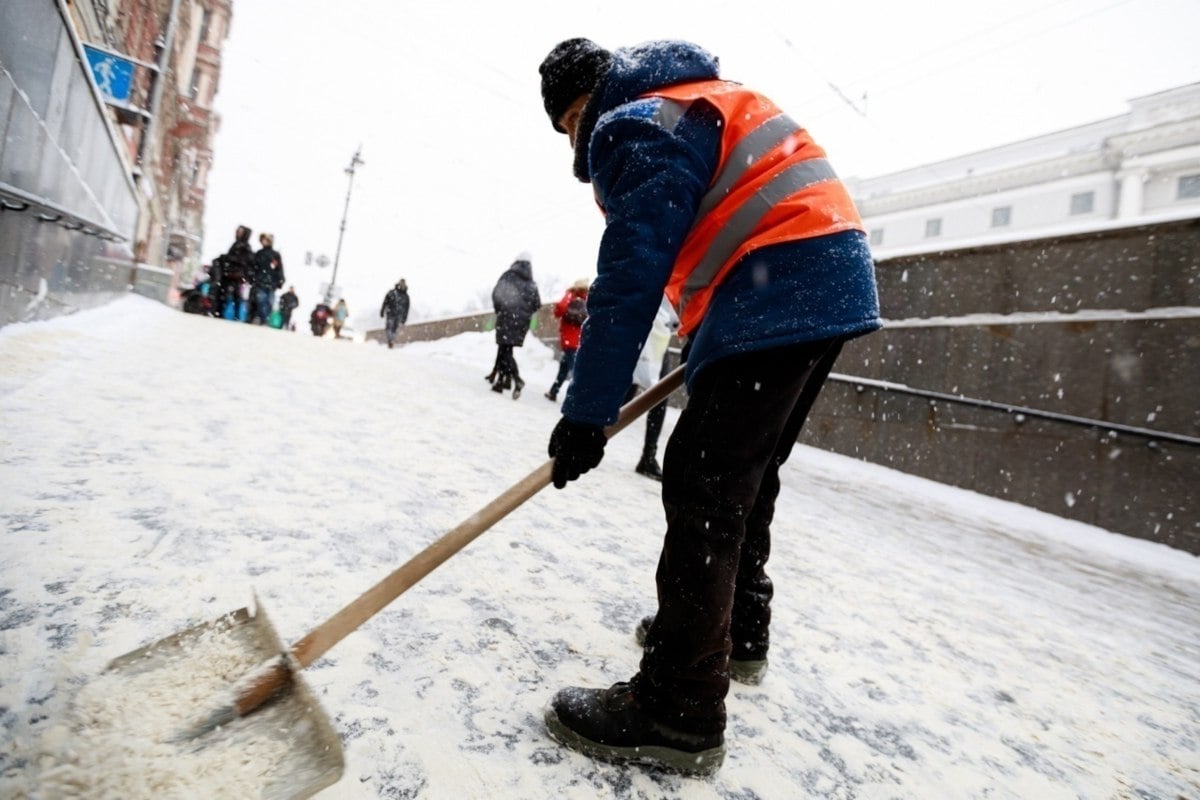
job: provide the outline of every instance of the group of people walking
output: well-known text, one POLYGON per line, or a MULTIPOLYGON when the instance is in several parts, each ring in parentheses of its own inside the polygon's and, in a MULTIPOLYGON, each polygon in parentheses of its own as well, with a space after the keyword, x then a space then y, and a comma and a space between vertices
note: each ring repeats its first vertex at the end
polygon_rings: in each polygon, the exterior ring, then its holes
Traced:
MULTIPOLYGON (((406 281, 401 278, 385 296, 379 314, 385 318, 387 346, 393 348, 399 326, 406 323, 410 305, 406 281)), ((342 332, 350 314, 345 298, 339 298, 332 307, 326 302, 318 303, 310 316, 310 325, 314 336, 324 336, 329 329, 333 330, 335 338, 342 338, 342 332)))
POLYGON ((344 298, 340 298, 332 307, 324 300, 316 305, 310 315, 310 328, 314 336, 323 337, 331 327, 336 338, 342 338, 341 333, 349 315, 348 306, 344 298))
POLYGON ((252 230, 242 224, 236 230, 234 242, 225 254, 214 259, 210 269, 210 282, 219 288, 219 302, 220 315, 227 319, 235 319, 249 323, 290 329, 292 312, 300 304, 292 286, 279 297, 279 303, 276 309, 276 294, 286 282, 281 254, 275 249, 273 235, 263 232, 258 236, 259 248, 256 252, 250 242, 252 230))
POLYGON ((203 313, 231 320, 291 330, 291 314, 300 303, 293 286, 276 299, 276 295, 286 282, 281 254, 274 248, 273 235, 263 232, 258 236, 260 248, 255 251, 250 241, 252 229, 240 224, 235 231, 235 240, 227 252, 214 259, 208 269, 184 300, 184 310, 195 313, 203 313))
MULTIPOLYGON (((501 276, 493 291, 497 353, 492 369, 485 377, 495 393, 511 390, 513 399, 518 399, 525 385, 513 349, 523 346, 532 318, 542 305, 540 295, 532 276, 532 258, 524 251, 501 276)), ((559 367, 555 379, 543 396, 550 401, 557 402, 559 393, 571 380, 577 354, 581 345, 583 327, 588 317, 587 300, 591 286, 585 278, 572 283, 555 304, 553 313, 558 322, 559 367)), ((667 373, 669 361, 667 353, 669 342, 679 322, 669 301, 664 296, 632 375, 625 403, 646 390, 667 373)), ((665 421, 666 405, 664 400, 648 412, 642 455, 635 469, 640 474, 661 481, 662 472, 657 459, 657 444, 665 421)))

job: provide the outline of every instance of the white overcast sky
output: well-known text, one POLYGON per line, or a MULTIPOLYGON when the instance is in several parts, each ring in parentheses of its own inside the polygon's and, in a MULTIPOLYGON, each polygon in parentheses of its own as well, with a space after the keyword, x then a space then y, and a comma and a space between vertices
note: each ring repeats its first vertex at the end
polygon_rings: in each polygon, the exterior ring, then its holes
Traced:
POLYGON ((1200 3, 1195 0, 1012 0, 1004 3, 896 2, 823 3, 611 0, 572 3, 356 0, 333 9, 325 0, 236 0, 215 106, 220 116, 206 215, 205 262, 228 247, 237 223, 273 233, 306 314, 332 270, 304 266, 306 251, 334 258, 348 182, 344 171, 360 144, 365 162, 356 174, 337 276, 358 327, 369 327, 385 292, 400 276, 408 279, 416 319, 456 313, 488 296, 495 279, 519 251, 528 250, 546 301, 579 277, 591 277, 602 221, 587 187, 572 179, 566 138, 552 132, 541 106, 537 65, 556 41, 585 35, 610 48, 661 38, 690 38, 720 57, 723 75, 765 92, 811 130, 843 176, 873 176, 1124 113, 1128 99, 1200 80, 1200 3))

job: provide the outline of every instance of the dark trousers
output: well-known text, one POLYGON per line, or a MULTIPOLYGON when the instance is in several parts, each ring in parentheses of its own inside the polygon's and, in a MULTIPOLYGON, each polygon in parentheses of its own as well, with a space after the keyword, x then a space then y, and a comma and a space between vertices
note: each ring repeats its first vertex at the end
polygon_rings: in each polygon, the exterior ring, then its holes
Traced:
POLYGON ((812 406, 841 349, 843 340, 832 339, 727 357, 707 366, 697 377, 666 447, 662 496, 668 526, 656 574, 659 605, 654 624, 648 632, 636 687, 637 697, 650 714, 666 724, 701 734, 724 730, 730 654, 744 660, 766 658, 773 586, 765 570, 771 547, 770 527, 780 486, 779 468, 787 460, 812 406))
POLYGON ((573 368, 577 354, 577 350, 569 350, 563 349, 556 378, 553 384, 550 391, 555 394, 565 383, 571 379, 573 368))
POLYGON ((394 342, 400 322, 399 317, 395 315, 386 315, 386 340, 388 344, 392 344, 394 342))
POLYGON ((657 444, 665 421, 667 402, 663 401, 647 412, 645 433, 642 459, 647 460, 654 459, 657 454, 657 444))
POLYGON ((496 360, 494 368, 495 376, 494 383, 499 383, 507 389, 514 381, 520 381, 519 370, 514 354, 514 345, 498 344, 496 360))
POLYGON ((250 306, 246 322, 252 322, 258 319, 265 325, 268 321, 272 310, 273 302, 271 298, 272 290, 269 288, 256 286, 251 289, 250 306))
MULTIPOLYGON (((648 460, 656 458, 658 441, 665 422, 667 406, 667 401, 666 399, 646 412, 646 426, 643 447, 642 460, 648 460)), ((624 400, 626 404, 635 398, 643 390, 636 384, 632 384, 624 400)))
MULTIPOLYGON (((658 440, 664 425, 668 401, 664 400, 649 411, 646 418, 646 427, 642 458, 644 460, 652 460, 656 457, 658 440)), ((664 352, 659 375, 660 380, 666 376, 670 370, 669 365, 669 352, 664 352)))

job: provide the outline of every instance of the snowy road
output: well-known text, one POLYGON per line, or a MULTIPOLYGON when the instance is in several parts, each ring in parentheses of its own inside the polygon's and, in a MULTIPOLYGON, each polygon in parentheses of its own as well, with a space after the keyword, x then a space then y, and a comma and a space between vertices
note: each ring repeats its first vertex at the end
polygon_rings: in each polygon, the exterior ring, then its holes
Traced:
MULTIPOLYGON (((653 574, 662 525, 656 485, 633 472, 644 424, 638 422, 611 443, 604 465, 564 491, 544 490, 350 636, 304 673, 344 742, 347 772, 322 798, 1124 798, 1200 798, 1200 560, 1184 553, 804 447, 784 470, 771 570, 777 589, 770 671, 762 686, 731 691, 726 766, 708 782, 595 764, 548 741, 540 723, 544 704, 561 685, 607 683, 630 676, 640 656, 630 633, 640 616, 653 611, 653 574)), ((37 796, 39 736, 62 713, 72 687, 127 650, 262 598, 283 638, 293 641, 543 462, 557 408, 541 396, 556 368, 549 351, 532 340, 517 355, 529 387, 519 402, 489 392, 483 380, 495 350, 484 333, 390 350, 180 314, 134 296, 96 311, 0 331, 0 796, 37 796)))

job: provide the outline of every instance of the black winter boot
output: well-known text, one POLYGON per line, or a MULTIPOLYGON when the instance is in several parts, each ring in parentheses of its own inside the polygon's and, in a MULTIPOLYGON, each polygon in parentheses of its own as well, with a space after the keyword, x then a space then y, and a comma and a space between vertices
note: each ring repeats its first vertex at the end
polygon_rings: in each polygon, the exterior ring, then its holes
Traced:
POLYGON ((663 475, 661 469, 654 456, 644 454, 635 468, 636 472, 657 481, 663 481, 663 475))
POLYGON ((525 381, 518 377, 513 380, 515 380, 515 384, 512 395, 512 399, 518 400, 525 385, 525 381))
POLYGON ((653 719, 643 710, 634 692, 634 681, 617 683, 608 689, 566 688, 557 693, 545 713, 545 723, 550 736, 562 744, 593 758, 608 761, 635 763, 690 775, 705 776, 714 774, 722 765, 725 753, 723 733, 699 734, 675 729, 653 719))
MULTIPOLYGON (((759 685, 764 680, 768 664, 767 654, 763 653, 761 658, 745 659, 730 659, 730 678, 745 685, 759 685)), ((645 617, 640 621, 635 630, 635 638, 638 645, 644 647, 648 631, 655 619, 654 614, 645 617)))

